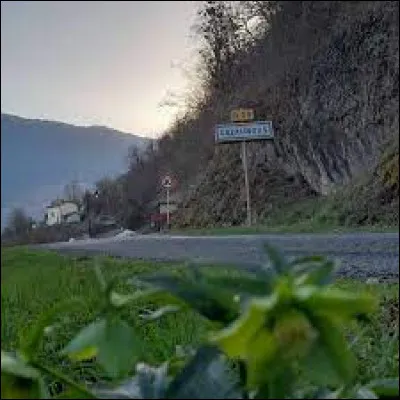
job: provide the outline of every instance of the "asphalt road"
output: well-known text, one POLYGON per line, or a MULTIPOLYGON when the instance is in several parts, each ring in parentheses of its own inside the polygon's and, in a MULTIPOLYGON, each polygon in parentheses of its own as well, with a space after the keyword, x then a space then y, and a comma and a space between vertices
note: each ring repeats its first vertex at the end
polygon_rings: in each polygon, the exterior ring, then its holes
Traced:
POLYGON ((99 254, 136 259, 142 259, 164 261, 196 260, 206 262, 243 264, 243 267, 266 261, 266 257, 262 249, 263 243, 268 242, 282 250, 288 257, 319 254, 338 261, 338 275, 363 279, 375 276, 381 280, 399 280, 399 233, 352 233, 350 234, 276 234, 254 235, 216 236, 139 235, 127 238, 111 238, 80 240, 69 242, 47 244, 38 246, 64 253, 79 255, 88 255, 99 254))

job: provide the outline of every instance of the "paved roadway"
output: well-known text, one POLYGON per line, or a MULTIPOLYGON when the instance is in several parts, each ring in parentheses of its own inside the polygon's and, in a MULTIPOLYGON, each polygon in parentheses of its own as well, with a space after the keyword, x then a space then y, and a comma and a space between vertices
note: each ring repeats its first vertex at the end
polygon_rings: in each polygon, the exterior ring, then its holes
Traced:
POLYGON ((111 238, 80 240, 69 242, 47 244, 38 246, 64 253, 84 255, 101 254, 126 258, 165 261, 174 261, 194 259, 206 262, 231 263, 249 265, 265 261, 265 256, 262 250, 263 243, 267 241, 281 249, 289 257, 302 255, 321 254, 338 261, 339 267, 338 273, 343 276, 365 279, 369 277, 376 277, 382 280, 399 280, 399 233, 352 233, 350 234, 277 234, 255 235, 211 236, 186 236, 153 234, 149 235, 137 235, 126 238, 111 238))

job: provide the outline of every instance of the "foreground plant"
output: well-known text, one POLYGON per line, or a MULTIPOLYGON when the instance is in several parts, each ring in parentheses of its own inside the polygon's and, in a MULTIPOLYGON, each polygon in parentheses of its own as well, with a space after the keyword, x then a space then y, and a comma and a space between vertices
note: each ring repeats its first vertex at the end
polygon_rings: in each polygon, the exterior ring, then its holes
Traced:
POLYGON ((139 287, 133 294, 121 294, 115 290, 116 279, 106 283, 99 269, 95 270, 104 295, 97 320, 82 329, 61 353, 74 361, 95 360, 110 378, 117 382, 117 386, 89 388, 38 362, 36 353, 45 332, 57 315, 66 310, 72 311, 71 304, 57 306, 39 319, 30 336, 23 339, 16 354, 2 353, 2 398, 50 398, 44 378, 50 377, 64 383, 68 390, 60 396, 67 398, 318 398, 380 398, 398 395, 398 379, 376 381, 362 387, 354 380, 355 361, 342 329, 354 319, 365 318, 377 308, 376 300, 369 296, 345 292, 331 287, 334 270, 333 263, 317 256, 288 261, 268 244, 265 248, 271 262, 244 277, 217 280, 206 276, 199 264, 189 264, 186 274, 179 276, 154 274, 140 276, 129 282, 139 287), (140 315, 142 323, 150 323, 168 313, 177 311, 183 302, 211 321, 214 327, 206 344, 196 349, 180 349, 176 356, 158 366, 149 366, 139 362, 142 356, 142 341, 138 333, 121 318, 121 310, 131 302, 140 298, 152 299, 154 291, 168 291, 179 301, 140 315), (247 289, 238 289, 245 280, 247 289))

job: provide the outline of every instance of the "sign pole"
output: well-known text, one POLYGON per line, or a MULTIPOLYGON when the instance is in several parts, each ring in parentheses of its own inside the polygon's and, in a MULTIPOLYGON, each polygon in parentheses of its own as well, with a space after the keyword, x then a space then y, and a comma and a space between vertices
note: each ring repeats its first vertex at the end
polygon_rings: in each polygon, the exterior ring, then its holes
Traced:
POLYGON ((247 158, 246 141, 267 140, 272 140, 274 136, 272 121, 254 121, 255 117, 255 113, 253 109, 249 109, 240 108, 231 111, 231 123, 219 124, 215 126, 215 142, 219 144, 241 142, 242 160, 245 178, 245 182, 247 214, 247 225, 251 227, 252 223, 250 193, 248 174, 247 158))
POLYGON ((169 229, 170 219, 170 214, 169 209, 170 211, 169 202, 169 196, 170 198, 169 194, 170 188, 168 187, 166 188, 167 194, 166 192, 167 198, 167 229, 169 229))
POLYGON ((252 221, 251 214, 250 193, 249 184, 248 173, 247 160, 247 156, 246 141, 242 141, 242 159, 244 172, 245 180, 246 199, 247 211, 247 226, 251 226, 252 221))
POLYGON ((166 190, 167 212, 166 211, 167 217, 167 227, 169 230, 170 222, 170 190, 172 186, 172 181, 171 177, 167 175, 167 176, 164 177, 162 181, 162 185, 166 190))

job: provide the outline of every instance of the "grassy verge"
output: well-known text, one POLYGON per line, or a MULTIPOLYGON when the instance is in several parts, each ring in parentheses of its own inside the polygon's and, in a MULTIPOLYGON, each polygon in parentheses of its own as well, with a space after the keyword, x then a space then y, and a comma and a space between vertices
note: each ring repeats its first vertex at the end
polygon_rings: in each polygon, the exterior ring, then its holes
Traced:
POLYGON ((360 202, 351 191, 343 189, 342 191, 324 198, 319 197, 304 199, 300 201, 277 205, 253 226, 214 227, 193 229, 189 228, 173 230, 174 233, 182 233, 190 235, 220 235, 243 234, 278 233, 335 233, 358 232, 399 232, 398 200, 387 206, 375 206, 373 201, 368 202, 368 196, 360 202))
POLYGON ((245 226, 222 227, 210 228, 204 228, 172 229, 171 234, 179 234, 192 236, 201 235, 199 236, 208 235, 212 236, 227 235, 250 235, 254 234, 283 233, 314 233, 318 234, 329 233, 353 233, 360 232, 383 233, 394 233, 399 232, 399 227, 393 227, 372 226, 362 227, 345 227, 321 225, 313 224, 307 221, 291 225, 270 226, 266 225, 257 225, 249 227, 245 226))
MULTIPOLYGON (((41 349, 41 357, 46 363, 56 366, 75 378, 90 381, 97 381, 103 378, 102 372, 92 363, 70 364, 57 353, 74 335, 84 325, 96 318, 97 306, 101 297, 93 269, 95 259, 65 257, 49 252, 33 252, 22 248, 2 249, 1 291, 1 335, 2 349, 11 350, 15 348, 18 341, 19 334, 28 332, 37 315, 60 301, 78 296, 85 299, 85 307, 75 310, 67 315, 68 320, 58 329, 53 332, 51 340, 46 340, 41 349)), ((397 376, 399 372, 398 367, 399 344, 398 339, 398 284, 382 285, 369 285, 348 281, 337 281, 337 285, 346 287, 353 291, 368 290, 379 296, 381 303, 380 311, 372 317, 371 321, 358 326, 349 334, 359 361, 358 374, 362 382, 380 376, 397 376)), ((176 345, 185 345, 197 343, 204 339, 207 331, 207 322, 191 310, 185 309, 176 314, 170 314, 150 325, 142 325, 138 314, 149 304, 138 301, 127 308, 125 317, 145 339, 145 347, 143 353, 143 361, 154 363, 162 362, 174 353, 176 345)), ((157 263, 116 260, 109 258, 101 258, 104 275, 109 278, 124 273, 136 274, 157 269, 180 273, 185 266, 169 263, 157 263)), ((210 277, 221 279, 233 273, 227 268, 214 266, 208 270, 210 277)), ((161 294, 153 301, 158 304, 165 304, 168 300, 168 295, 161 294)), ((127 285, 122 285, 120 289, 127 289, 127 285)))

